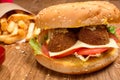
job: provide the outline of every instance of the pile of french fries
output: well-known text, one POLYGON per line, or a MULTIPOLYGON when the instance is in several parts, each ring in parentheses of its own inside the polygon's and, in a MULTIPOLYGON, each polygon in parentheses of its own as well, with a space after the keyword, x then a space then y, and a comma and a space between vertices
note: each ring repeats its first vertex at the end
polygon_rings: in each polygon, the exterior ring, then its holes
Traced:
POLYGON ((34 37, 39 34, 40 30, 39 28, 35 27, 35 23, 34 18, 33 16, 29 14, 30 15, 26 14, 20 13, 17 13, 13 14, 9 15, 11 16, 5 17, 0 18, 0 42, 2 42, 6 44, 11 44, 22 40, 29 41, 30 38, 34 37))

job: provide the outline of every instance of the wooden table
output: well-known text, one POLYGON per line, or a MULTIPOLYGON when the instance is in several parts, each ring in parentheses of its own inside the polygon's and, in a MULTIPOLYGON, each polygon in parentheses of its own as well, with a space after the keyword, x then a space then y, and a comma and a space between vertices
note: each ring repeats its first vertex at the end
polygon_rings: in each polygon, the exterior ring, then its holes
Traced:
POLYGON ((115 62, 102 70, 99 71, 91 74, 83 75, 68 75, 55 72, 48 69, 42 66, 38 63, 37 62, 34 57, 32 53, 33 53, 33 52, 28 43, 22 43, 24 44, 19 44, 5 45, 6 51, 6 59, 2 66, 1 65, 0 74, 0 80, 120 80, 120 55, 115 62))
MULTIPOLYGON (((120 80, 120 55, 115 62, 102 70, 101 70, 97 72, 85 75, 68 75, 55 72, 48 69, 42 66, 38 63, 37 62, 34 57, 32 53, 34 53, 33 52, 28 43, 22 43, 24 44, 19 44, 5 45, 6 53, 6 59, 2 66, 0 68, 0 80, 120 80)), ((77 1, 75 0, 61 0, 54 2, 55 0, 36 0, 15 0, 15 4, 16 3, 33 12, 36 13, 43 8, 49 5, 60 3, 63 3, 68 1, 72 2, 73 1, 77 1), (29 2, 27 1, 31 1, 32 2, 28 5, 25 5, 29 2)), ((111 1, 119 7, 120 3, 120 1, 118 0, 114 0, 116 1, 111 1)), ((78 1, 80 1, 80 0, 76 0, 78 1)))

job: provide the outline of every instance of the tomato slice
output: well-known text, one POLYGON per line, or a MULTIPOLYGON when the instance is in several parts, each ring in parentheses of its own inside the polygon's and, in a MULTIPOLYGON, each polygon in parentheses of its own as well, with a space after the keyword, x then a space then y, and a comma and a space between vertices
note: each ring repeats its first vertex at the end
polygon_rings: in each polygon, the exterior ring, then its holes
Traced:
POLYGON ((120 28, 119 28, 117 29, 116 30, 116 34, 120 36, 120 28))
POLYGON ((45 44, 41 46, 41 49, 44 54, 49 57, 49 52, 46 45, 45 44))
POLYGON ((53 58, 60 58, 73 54, 79 50, 79 48, 75 49, 73 49, 64 53, 63 53, 59 55, 53 56, 53 58))
POLYGON ((84 55, 92 55, 101 53, 109 49, 107 48, 80 48, 78 52, 77 53, 77 54, 84 55))
POLYGON ((120 42, 116 36, 112 34, 109 34, 110 38, 114 39, 118 44, 120 42))

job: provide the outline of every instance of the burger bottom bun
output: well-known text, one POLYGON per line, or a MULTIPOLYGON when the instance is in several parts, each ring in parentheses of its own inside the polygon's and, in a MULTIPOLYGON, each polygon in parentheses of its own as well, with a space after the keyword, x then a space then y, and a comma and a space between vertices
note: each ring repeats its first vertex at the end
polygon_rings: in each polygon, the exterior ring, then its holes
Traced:
POLYGON ((57 72, 68 74, 84 74, 89 73, 100 70, 101 69, 107 66, 113 62, 117 58, 118 54, 118 49, 113 48, 109 50, 105 53, 104 53, 99 57, 93 58, 93 57, 91 58, 87 61, 86 62, 82 61, 78 58, 77 58, 73 55, 62 58, 57 59, 46 57, 48 56, 42 55, 37 55, 35 56, 37 60, 39 63, 47 68, 57 72))

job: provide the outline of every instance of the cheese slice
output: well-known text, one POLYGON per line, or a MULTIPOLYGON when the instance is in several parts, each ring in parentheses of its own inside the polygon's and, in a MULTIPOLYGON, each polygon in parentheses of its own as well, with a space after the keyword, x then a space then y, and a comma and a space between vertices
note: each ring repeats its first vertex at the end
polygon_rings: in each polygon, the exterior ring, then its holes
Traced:
POLYGON ((105 45, 90 45, 82 42, 78 40, 73 46, 65 50, 58 52, 49 52, 49 53, 51 57, 54 56, 60 55, 65 53, 66 52, 70 51, 71 50, 84 47, 87 48, 98 48, 109 47, 118 48, 118 46, 114 39, 110 39, 109 43, 105 45))

